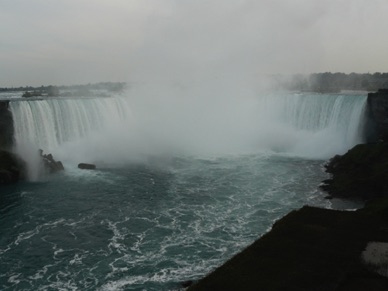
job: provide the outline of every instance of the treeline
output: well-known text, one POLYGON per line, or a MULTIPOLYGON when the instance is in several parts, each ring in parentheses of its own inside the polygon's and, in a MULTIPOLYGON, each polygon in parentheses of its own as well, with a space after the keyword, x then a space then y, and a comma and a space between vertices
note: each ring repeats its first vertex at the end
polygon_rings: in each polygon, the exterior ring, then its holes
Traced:
POLYGON ((22 95, 25 97, 42 96, 84 96, 95 95, 96 91, 101 91, 100 94, 104 95, 104 91, 108 93, 111 92, 122 92, 125 88, 127 83, 121 82, 99 82, 101 83, 79 85, 61 86, 52 86, 54 85, 35 87, 31 86, 13 87, 6 87, 0 88, 0 92, 11 92, 22 91, 26 92, 22 95))
POLYGON ((294 91, 327 92, 339 92, 343 90, 377 91, 379 89, 388 88, 388 73, 361 74, 353 73, 349 74, 341 73, 333 73, 327 72, 325 73, 317 73, 306 75, 298 74, 290 76, 276 75, 272 76, 272 80, 274 88, 283 89, 294 91))

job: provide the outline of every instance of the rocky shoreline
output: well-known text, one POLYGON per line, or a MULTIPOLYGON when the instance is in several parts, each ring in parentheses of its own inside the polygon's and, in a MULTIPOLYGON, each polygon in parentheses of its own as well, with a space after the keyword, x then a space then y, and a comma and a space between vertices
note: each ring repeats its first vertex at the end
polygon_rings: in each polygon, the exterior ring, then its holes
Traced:
POLYGON ((342 156, 336 156, 330 160, 326 166, 327 172, 331 174, 331 178, 324 181, 320 187, 329 193, 328 198, 363 200, 366 204, 365 208, 355 211, 344 211, 324 209, 306 206, 288 214, 274 224, 272 230, 204 278, 187 289, 191 291, 206 290, 342 290, 388 290, 388 90, 384 89, 368 95, 365 129, 367 144, 357 145, 342 156))

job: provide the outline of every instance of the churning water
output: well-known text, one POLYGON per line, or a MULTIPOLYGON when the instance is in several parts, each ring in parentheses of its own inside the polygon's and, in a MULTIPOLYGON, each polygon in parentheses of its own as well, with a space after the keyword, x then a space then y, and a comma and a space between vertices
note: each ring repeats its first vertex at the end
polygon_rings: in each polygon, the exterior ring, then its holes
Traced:
POLYGON ((361 134, 363 111, 366 99, 364 95, 285 94, 246 99, 200 102, 175 99, 173 103, 153 98, 152 102, 128 97, 73 99, 54 99, 10 102, 15 122, 16 149, 29 163, 31 181, 2 188, 0 211, 0 290, 178 290, 182 281, 199 279, 266 232, 276 219, 305 204, 332 207, 316 187, 327 176, 321 168, 326 159, 335 154, 340 154, 362 140, 361 134), (41 177, 36 151, 39 147, 65 163, 66 171, 47 177, 41 177), (97 171, 83 171, 76 168, 78 162, 92 162, 97 164, 97 171))

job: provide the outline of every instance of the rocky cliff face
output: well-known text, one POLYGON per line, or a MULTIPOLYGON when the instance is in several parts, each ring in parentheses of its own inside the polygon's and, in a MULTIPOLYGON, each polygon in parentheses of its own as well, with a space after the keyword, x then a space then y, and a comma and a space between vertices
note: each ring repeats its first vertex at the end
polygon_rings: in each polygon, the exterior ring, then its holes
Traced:
POLYGON ((0 101, 0 149, 3 149, 8 150, 12 148, 13 144, 13 138, 14 134, 13 121, 12 114, 9 110, 9 101, 0 101))
POLYGON ((370 200, 379 197, 388 197, 388 142, 376 142, 378 143, 362 144, 357 145, 342 156, 335 156, 326 166, 326 171, 331 174, 331 178, 324 181, 320 187, 329 193, 331 197, 341 198, 370 200))
POLYGON ((367 101, 367 121, 365 130, 366 140, 368 142, 384 141, 388 141, 388 89, 381 89, 374 93, 369 93, 367 101))
POLYGON ((25 177, 25 163, 15 154, 11 152, 13 144, 14 138, 13 118, 10 110, 9 109, 9 101, 0 101, 0 184, 9 184, 14 183, 25 177))

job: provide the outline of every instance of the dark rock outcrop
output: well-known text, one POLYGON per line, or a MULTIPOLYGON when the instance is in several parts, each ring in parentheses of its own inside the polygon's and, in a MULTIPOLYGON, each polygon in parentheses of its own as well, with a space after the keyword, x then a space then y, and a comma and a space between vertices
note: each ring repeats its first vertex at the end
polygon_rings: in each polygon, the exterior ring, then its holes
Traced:
POLYGON ((187 288, 193 285, 194 282, 191 280, 187 280, 189 281, 185 281, 180 284, 183 288, 187 288))
POLYGON ((56 173, 56 172, 64 170, 64 167, 61 161, 55 161, 52 155, 53 154, 43 154, 43 150, 40 149, 39 151, 40 155, 42 158, 43 164, 46 170, 50 173, 56 173))
POLYGON ((369 93, 367 100, 367 109, 366 116, 367 114, 367 119, 365 127, 365 137, 367 142, 388 141, 388 89, 380 89, 375 93, 369 93))
POLYGON ((369 144, 361 144, 357 145, 342 156, 335 156, 326 166, 326 171, 332 175, 330 179, 323 181, 324 185, 319 186, 333 197, 369 200, 377 197, 388 196, 388 143, 384 142, 369 144))
POLYGON ((87 169, 91 170, 96 169, 96 165, 92 164, 84 163, 80 163, 79 165, 78 163, 78 168, 83 169, 87 169))
POLYGON ((11 149, 13 145, 13 141, 14 131, 12 114, 9 109, 9 101, 0 101, 0 149, 10 150, 11 149))
POLYGON ((11 111, 9 109, 9 101, 0 101, 0 184, 9 184, 17 182, 21 179, 25 179, 26 175, 26 166, 24 161, 14 153, 11 152, 14 142, 14 134, 13 119, 11 111))
POLYGON ((16 183, 21 179, 25 179, 26 175, 26 166, 24 162, 15 154, 4 150, 0 150, 0 185, 16 183))

